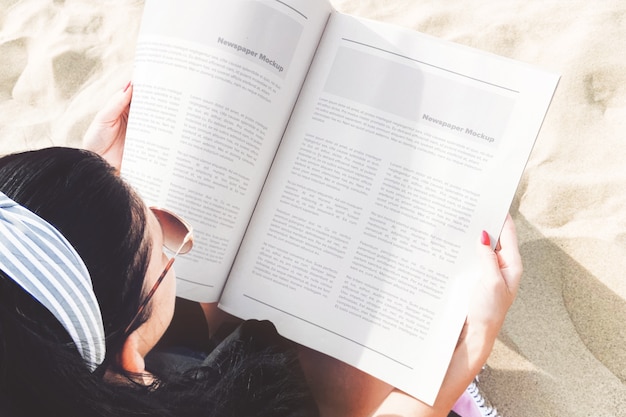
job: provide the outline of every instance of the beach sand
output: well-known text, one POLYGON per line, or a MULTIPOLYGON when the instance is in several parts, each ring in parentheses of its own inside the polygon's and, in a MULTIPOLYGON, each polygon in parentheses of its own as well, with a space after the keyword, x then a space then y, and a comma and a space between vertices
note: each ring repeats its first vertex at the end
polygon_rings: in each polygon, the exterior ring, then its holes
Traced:
MULTIPOLYGON (((516 222, 525 269, 522 286, 479 384, 503 417, 569 416, 622 416, 626 414, 626 260, 626 99, 626 3, 617 0, 598 2, 583 1, 459 0, 334 0, 338 10, 404 26, 445 39, 517 59, 560 74, 562 78, 510 211, 516 222)), ((0 0, 0 154, 55 145, 80 146, 81 137, 94 114, 115 90, 123 88, 131 77, 134 48, 143 2, 126 0, 88 1, 0 0)))

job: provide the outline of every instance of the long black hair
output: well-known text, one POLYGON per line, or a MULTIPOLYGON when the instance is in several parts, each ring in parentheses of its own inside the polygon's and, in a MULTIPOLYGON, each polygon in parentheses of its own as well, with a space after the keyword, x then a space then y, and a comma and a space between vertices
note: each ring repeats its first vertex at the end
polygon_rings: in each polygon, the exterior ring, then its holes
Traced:
POLYGON ((102 313, 107 336, 107 362, 111 360, 110 356, 119 352, 125 338, 124 331, 133 315, 137 310, 143 287, 143 281, 149 260, 150 242, 146 235, 146 215, 144 205, 133 190, 120 178, 109 164, 97 155, 83 150, 57 147, 10 155, 0 159, 0 190, 10 198, 46 220, 60 231, 77 250, 89 270, 94 288, 102 313))
POLYGON ((144 277, 149 259, 150 241, 146 236, 146 217, 144 205, 130 187, 124 183, 107 162, 93 153, 72 148, 50 148, 0 157, 0 190, 10 198, 45 219, 62 233, 79 252, 89 271, 102 314, 106 334, 107 356, 101 366, 93 375, 87 370, 67 333, 47 310, 0 272, 0 336, 2 343, 0 350, 0 392, 3 397, 2 403, 15 404, 13 408, 51 413, 60 409, 59 415, 70 410, 90 409, 96 399, 88 395, 99 383, 106 369, 116 362, 116 357, 125 341, 125 330, 137 309, 142 297, 144 277))
MULTIPOLYGON (((18 416, 48 415, 53 416, 307 416, 316 414, 316 410, 298 366, 295 351, 266 326, 242 326, 239 337, 210 366, 203 364, 181 372, 165 372, 157 375, 157 382, 151 387, 132 382, 131 377, 124 384, 104 377, 105 370, 116 369, 117 357, 125 341, 125 330, 144 296, 143 285, 150 254, 150 240, 147 235, 145 205, 109 164, 97 155, 87 151, 68 148, 50 148, 0 157, 0 191, 52 224, 68 239, 83 259, 91 275, 95 293, 102 312, 106 335, 107 355, 103 364, 94 372, 89 371, 65 330, 48 311, 0 271, 0 414, 18 416), (274 340, 267 340, 267 333, 275 335, 274 340)), ((142 317, 137 326, 148 318, 142 317)))

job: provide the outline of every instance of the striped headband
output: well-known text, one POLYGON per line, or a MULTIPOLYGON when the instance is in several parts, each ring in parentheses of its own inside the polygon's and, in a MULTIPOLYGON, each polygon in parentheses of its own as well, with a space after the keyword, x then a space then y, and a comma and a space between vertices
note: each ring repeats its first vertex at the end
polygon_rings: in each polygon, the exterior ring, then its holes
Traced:
POLYGON ((72 246, 55 228, 38 216, 0 193, 0 269, 27 292, 50 311, 69 333, 82 357, 92 371, 103 362, 105 355, 105 338, 101 312, 93 290, 90 276, 84 263, 72 246))

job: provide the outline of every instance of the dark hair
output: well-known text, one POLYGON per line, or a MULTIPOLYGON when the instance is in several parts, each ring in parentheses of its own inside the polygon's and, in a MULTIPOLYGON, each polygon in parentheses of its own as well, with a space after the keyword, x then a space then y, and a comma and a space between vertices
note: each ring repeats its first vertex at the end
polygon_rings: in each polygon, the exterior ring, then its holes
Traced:
MULTIPOLYGON (((21 402, 19 396, 29 392, 40 398, 48 393, 51 404, 67 400, 77 393, 76 388, 82 384, 86 389, 102 376, 107 367, 116 363, 116 355, 120 352, 126 337, 125 331, 137 309, 142 297, 143 283, 149 259, 150 243, 146 236, 146 217, 144 205, 133 190, 118 176, 113 168, 99 156, 87 151, 69 148, 49 148, 9 155, 0 159, 0 191, 49 222, 64 235, 82 257, 90 273, 95 293, 101 309, 106 336, 107 355, 99 370, 93 376, 87 369, 68 334, 49 312, 0 271, 0 337, 3 342, 0 348, 0 392, 25 405, 40 410, 46 399, 25 398, 21 402)), ((79 409, 80 398, 75 398, 76 403, 68 403, 67 408, 79 409)), ((61 410, 67 406, 59 404, 61 410)))
POLYGON ((168 371, 158 375, 158 383, 149 387, 132 383, 116 383, 103 377, 104 368, 113 366, 126 338, 125 330, 140 304, 150 251, 150 243, 146 233, 145 206, 133 191, 101 157, 88 151, 66 148, 50 148, 0 157, 0 191, 46 220, 67 238, 83 259, 90 273, 103 316, 107 346, 107 358, 94 374, 88 370, 66 331, 47 310, 0 271, 0 414, 23 417, 44 414, 50 416, 300 416, 315 415, 316 409, 298 365, 295 350, 276 334, 272 326, 243 326, 238 333, 242 336, 230 344, 213 363, 194 366, 184 371, 168 371))
POLYGON ((10 155, 0 159, 0 190, 10 198, 46 220, 60 231, 76 249, 88 268, 103 317, 104 325, 107 336, 107 359, 119 352, 125 338, 124 330, 137 310, 140 300, 150 252, 150 241, 146 237, 146 219, 145 206, 136 194, 116 173, 113 167, 97 155, 84 150, 57 147, 10 155))

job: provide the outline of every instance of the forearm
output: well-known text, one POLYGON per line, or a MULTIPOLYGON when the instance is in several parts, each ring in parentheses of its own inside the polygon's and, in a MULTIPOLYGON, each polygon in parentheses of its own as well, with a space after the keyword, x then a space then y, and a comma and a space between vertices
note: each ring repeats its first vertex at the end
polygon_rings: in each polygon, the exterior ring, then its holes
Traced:
POLYGON ((228 322, 234 322, 238 323, 242 320, 223 311, 218 308, 218 302, 212 303, 199 303, 202 310, 204 314, 204 317, 208 326, 209 333, 212 337, 215 333, 223 323, 228 322))
POLYGON ((455 350, 449 367, 434 405, 430 406, 400 391, 396 390, 390 393, 373 415, 378 416, 396 415, 406 417, 446 417, 455 403, 482 368, 491 352, 497 333, 493 328, 475 328, 478 326, 466 326, 455 350))

